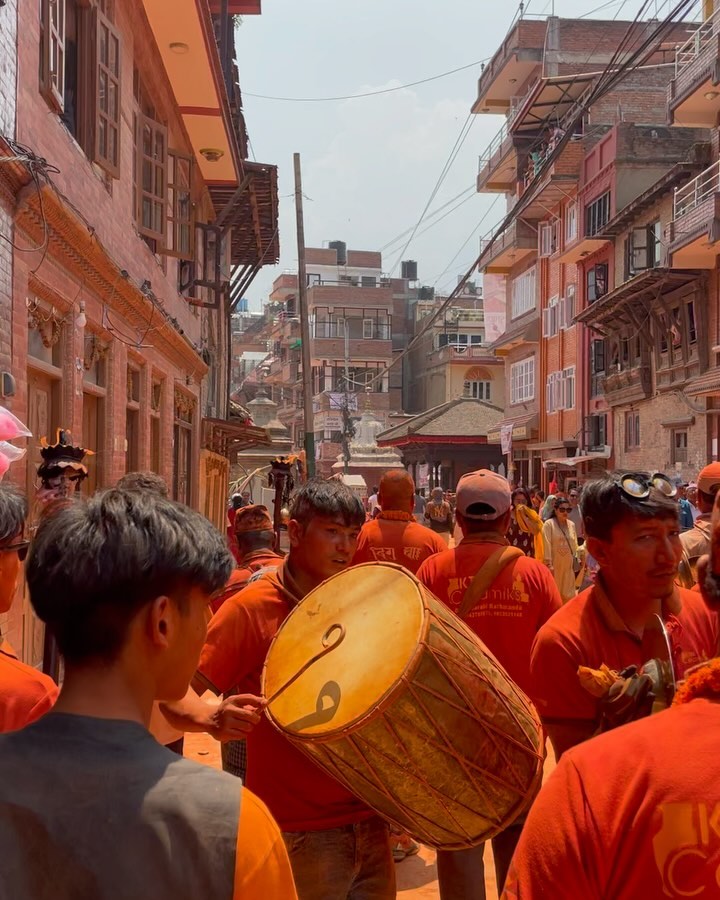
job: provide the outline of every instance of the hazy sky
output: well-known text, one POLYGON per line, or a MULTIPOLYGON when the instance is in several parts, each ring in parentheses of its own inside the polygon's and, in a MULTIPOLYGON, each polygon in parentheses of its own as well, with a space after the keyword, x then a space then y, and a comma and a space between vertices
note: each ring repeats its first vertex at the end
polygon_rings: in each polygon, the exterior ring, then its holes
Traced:
MULTIPOLYGON (((337 102, 283 102, 252 97, 257 94, 287 97, 322 97, 349 95, 403 85, 491 57, 506 34, 518 4, 493 0, 295 0, 263 0, 263 15, 245 17, 236 36, 245 115, 256 160, 279 165, 281 261, 279 267, 263 269, 248 293, 252 308, 259 309, 278 273, 297 267, 292 160, 293 151, 302 156, 306 245, 319 246, 330 240, 344 240, 353 249, 377 250, 415 225, 458 138, 476 95, 480 65, 431 82, 386 94, 337 102)), ((490 210, 495 197, 468 191, 466 202, 422 236, 416 236, 402 257, 418 260, 420 280, 441 290, 452 287, 477 256, 479 239, 501 218, 502 199, 490 210)), ((503 124, 501 116, 473 115, 471 128, 429 212, 474 185, 479 156, 503 124)), ((554 0, 555 15, 582 16, 604 5, 593 17, 632 19, 642 5, 641 0, 554 0)), ((407 237, 383 251, 383 269, 392 275, 407 237)), ((528 16, 551 12, 552 0, 530 0, 525 5, 528 16)), ((668 3, 657 0, 659 13, 668 3)))

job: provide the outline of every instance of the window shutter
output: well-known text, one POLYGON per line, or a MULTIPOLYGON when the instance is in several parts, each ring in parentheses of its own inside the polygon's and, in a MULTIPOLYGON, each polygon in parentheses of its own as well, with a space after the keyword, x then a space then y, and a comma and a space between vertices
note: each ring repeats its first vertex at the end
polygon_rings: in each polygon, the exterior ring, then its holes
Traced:
POLYGON ((192 157, 171 149, 168 153, 168 167, 167 244, 161 250, 166 255, 185 260, 193 260, 195 251, 195 205, 192 199, 192 194, 194 163, 192 157))
POLYGON ((374 332, 374 319, 363 319, 363 339, 372 339, 374 332))
POLYGON ((649 267, 648 260, 649 235, 647 227, 633 229, 631 240, 632 247, 631 266, 631 274, 645 270, 649 267))
POLYGON ((114 178, 120 178, 120 129, 121 107, 121 64, 122 44, 120 34, 99 8, 95 7, 93 11, 93 27, 94 43, 93 47, 94 81, 95 96, 91 131, 93 135, 92 145, 93 161, 114 178))
POLYGON ((542 310, 543 336, 544 337, 550 337, 549 318, 550 309, 549 307, 542 310))
POLYGON ((161 246, 165 246, 166 236, 167 171, 167 130, 165 126, 140 113, 138 117, 137 149, 138 157, 138 230, 141 235, 156 240, 161 246))
POLYGON ((40 88, 43 95, 59 113, 64 110, 65 52, 65 0, 41 0, 40 78, 40 88))

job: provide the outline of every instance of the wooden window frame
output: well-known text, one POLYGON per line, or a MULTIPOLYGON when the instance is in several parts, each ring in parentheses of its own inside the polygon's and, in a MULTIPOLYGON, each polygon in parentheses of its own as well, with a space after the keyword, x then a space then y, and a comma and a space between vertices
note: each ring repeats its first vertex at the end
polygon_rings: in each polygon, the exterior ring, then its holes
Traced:
POLYGON ((625 412, 624 423, 624 445, 626 451, 639 449, 640 445, 640 413, 634 410, 625 412))
POLYGON ((585 274, 586 296, 587 303, 592 303, 600 299, 608 293, 609 289, 608 281, 609 275, 609 265, 606 261, 591 266, 587 269, 585 274), (602 293, 598 293, 598 271, 604 271, 604 276, 605 288, 602 293))
POLYGON ((95 6, 92 11, 91 33, 92 37, 92 54, 89 61, 93 68, 94 96, 90 109, 92 113, 90 125, 90 145, 92 149, 92 160, 112 178, 120 179, 122 88, 122 37, 111 21, 112 7, 107 0, 105 4, 95 6), (106 14, 102 9, 110 9, 110 15, 106 14))
POLYGON ((42 95, 59 114, 64 110, 64 94, 66 50, 65 46, 66 30, 66 0, 41 0, 40 81, 40 88, 42 95), (57 9, 57 17, 53 19, 51 8, 57 9))
POLYGON ((161 251, 164 255, 191 262, 195 259, 196 237, 196 206, 193 200, 194 178, 194 160, 192 156, 170 148, 168 152, 167 181, 167 239, 161 251), (187 183, 178 182, 179 162, 186 163, 188 168, 187 183), (182 215, 182 199, 185 195, 187 197, 188 215, 182 215), (183 247, 181 237, 183 229, 187 229, 187 246, 183 247))
POLYGON ((687 428, 675 428, 671 430, 671 465, 682 464, 687 464, 689 452, 689 433, 687 428), (677 438, 684 435, 684 447, 677 447, 677 438), (678 456, 678 450, 682 451, 678 456))
POLYGON ((161 246, 165 245, 167 226, 167 170, 168 150, 166 126, 145 114, 142 110, 137 110, 136 131, 137 174, 136 184, 137 196, 137 219, 136 223, 139 234, 161 246), (144 213, 144 207, 146 199, 160 218, 157 229, 153 227, 153 223, 147 224, 144 213), (147 191, 145 188, 145 162, 152 168, 152 184, 147 191), (149 156, 144 153, 144 136, 147 128, 151 137, 151 150, 149 156), (158 138, 161 140, 162 152, 160 160, 156 155, 158 138))

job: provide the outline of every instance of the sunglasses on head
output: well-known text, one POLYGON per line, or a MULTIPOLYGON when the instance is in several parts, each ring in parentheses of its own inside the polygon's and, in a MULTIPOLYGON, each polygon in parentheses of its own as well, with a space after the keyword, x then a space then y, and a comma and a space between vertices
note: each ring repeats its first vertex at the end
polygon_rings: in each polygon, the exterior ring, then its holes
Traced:
POLYGON ((674 498, 679 491, 666 475, 659 473, 648 475, 641 473, 625 473, 618 478, 618 486, 626 495, 633 499, 641 500, 649 498, 651 489, 655 489, 668 498, 674 498))
POLYGON ((0 552, 16 552, 20 561, 24 562, 27 556, 30 544, 30 540, 25 540, 11 544, 0 546, 0 552))

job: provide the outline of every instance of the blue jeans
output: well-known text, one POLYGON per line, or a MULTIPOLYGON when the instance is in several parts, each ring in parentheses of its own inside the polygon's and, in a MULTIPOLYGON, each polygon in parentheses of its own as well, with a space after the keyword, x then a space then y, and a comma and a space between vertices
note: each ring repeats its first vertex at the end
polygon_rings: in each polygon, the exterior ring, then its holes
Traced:
POLYGON ((320 831, 287 832, 283 833, 290 860, 299 900, 396 900, 395 871, 387 824, 379 818, 374 817, 356 824, 320 831))
MULTIPOLYGON (((440 900, 486 900, 484 862, 483 857, 485 844, 465 850, 437 852, 437 864, 440 900)), ((502 895, 504 885, 512 857, 523 827, 521 823, 511 825, 492 839, 498 895, 502 895)))

